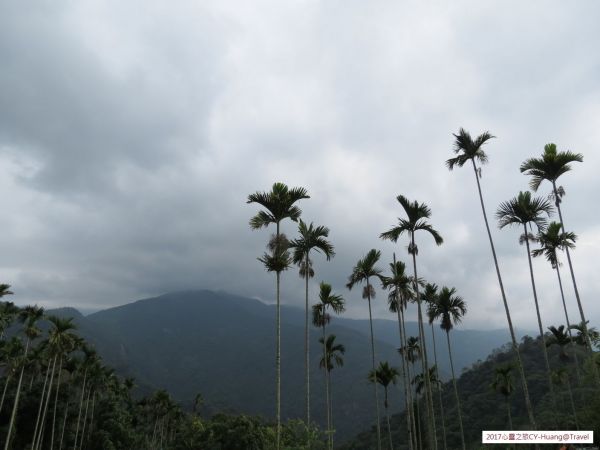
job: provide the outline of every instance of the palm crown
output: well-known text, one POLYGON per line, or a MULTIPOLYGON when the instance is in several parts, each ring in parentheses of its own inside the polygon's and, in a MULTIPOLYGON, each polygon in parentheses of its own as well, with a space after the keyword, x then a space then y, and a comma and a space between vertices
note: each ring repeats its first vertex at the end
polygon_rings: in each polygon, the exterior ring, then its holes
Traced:
POLYGON ((371 370, 368 376, 369 381, 378 383, 385 387, 389 386, 389 384, 396 384, 399 373, 398 369, 389 365, 388 361, 380 362, 378 367, 375 371, 371 370))
POLYGON ((482 164, 487 163, 488 159, 486 154, 482 148, 486 142, 495 137, 487 131, 480 135, 474 140, 472 138, 469 132, 468 132, 463 128, 461 128, 458 134, 454 134, 455 142, 453 151, 458 155, 454 158, 448 159, 446 162, 447 167, 451 170, 456 166, 461 167, 470 160, 476 160, 482 164))
POLYGON ((407 275, 406 274, 406 266, 402 261, 397 261, 389 264, 392 275, 391 277, 385 276, 381 278, 383 288, 390 290, 388 297, 388 303, 390 312, 397 313, 399 305, 402 309, 406 308, 408 300, 414 298, 413 283, 413 278, 407 275))
POLYGON ((420 359, 421 355, 421 351, 419 343, 419 338, 412 336, 407 339, 406 345, 398 349, 398 352, 405 357, 408 362, 413 363, 420 359))
POLYGON ((441 318, 441 322, 440 327, 447 332, 453 328, 453 325, 460 323, 461 319, 466 313, 467 310, 465 301, 460 296, 456 295, 456 289, 454 288, 443 287, 433 302, 428 303, 428 315, 432 323, 436 318, 441 318))
POLYGON ((330 322, 330 317, 326 310, 330 309, 337 314, 340 314, 345 311, 345 306, 343 297, 340 295, 332 294, 332 285, 321 281, 319 297, 320 302, 312 306, 313 314, 313 325, 321 327, 330 322))
MULTIPOLYGON (((299 237, 290 242, 290 246, 293 250, 293 263, 299 265, 306 262, 307 256, 312 249, 325 255, 328 262, 335 254, 333 245, 326 239, 329 234, 329 229, 324 226, 314 226, 312 222, 308 225, 301 219, 299 219, 298 226, 299 237)), ((305 277, 308 272, 314 274, 310 267, 310 261, 307 272, 307 267, 301 267, 301 276, 305 277)))
POLYGON ((495 372, 494 380, 491 385, 492 389, 500 393, 504 396, 507 397, 511 395, 514 389, 514 385, 512 377, 512 371, 514 367, 510 364, 504 366, 496 367, 495 372))
POLYGON ((258 212, 255 216, 250 219, 250 228, 255 229, 266 227, 270 224, 277 224, 284 219, 289 218, 294 221, 298 220, 301 214, 301 210, 293 204, 302 199, 310 198, 305 188, 300 187, 290 188, 284 183, 278 182, 274 183, 270 192, 257 192, 248 196, 247 203, 258 203, 266 209, 258 212))
MULTIPOLYGON (((380 235, 380 239, 387 239, 396 242, 400 236, 406 232, 412 235, 419 230, 426 231, 432 235, 437 245, 443 244, 443 239, 435 229, 427 221, 431 216, 431 210, 426 204, 417 202, 416 200, 412 202, 402 195, 398 195, 397 200, 405 211, 407 218, 398 218, 398 225, 385 232, 380 235)), ((409 252, 413 251, 418 254, 416 246, 413 249, 412 244, 409 247, 409 252)))
POLYGON ((573 232, 562 232, 562 227, 560 223, 555 222, 551 222, 545 231, 540 231, 536 238, 541 247, 532 251, 532 256, 536 257, 539 256, 544 255, 551 264, 554 269, 559 265, 557 251, 567 248, 572 249, 574 248, 577 237, 573 232))
POLYGON ((325 353, 326 357, 322 357, 320 361, 320 367, 324 369, 327 362, 327 370, 332 371, 335 366, 342 367, 344 363, 342 356, 345 354, 345 348, 343 344, 335 344, 336 335, 329 335, 324 341, 323 337, 319 338, 319 343, 325 344, 325 353))
POLYGON ((510 225, 525 225, 533 223, 540 229, 544 229, 547 225, 547 221, 542 214, 545 213, 548 217, 555 210, 548 200, 537 197, 532 198, 531 193, 527 191, 525 192, 520 192, 518 196, 508 201, 501 203, 496 213, 496 218, 498 219, 500 228, 510 225))
POLYGON ((554 184, 559 177, 565 173, 571 170, 570 162, 583 162, 583 158, 582 154, 576 154, 569 151, 562 152, 558 152, 555 144, 551 143, 545 145, 544 152, 540 158, 531 158, 526 160, 520 167, 521 172, 531 176, 530 187, 536 192, 540 185, 544 180, 548 180, 554 184))
MULTIPOLYGON (((376 277, 382 280, 382 270, 375 266, 375 265, 380 258, 381 252, 372 248, 365 256, 358 261, 348 279, 347 288, 351 290, 356 283, 368 282, 369 277, 376 277)), ((367 298, 369 294, 372 298, 374 295, 374 291, 372 288, 368 293, 365 285, 365 289, 363 292, 363 298, 367 298)))

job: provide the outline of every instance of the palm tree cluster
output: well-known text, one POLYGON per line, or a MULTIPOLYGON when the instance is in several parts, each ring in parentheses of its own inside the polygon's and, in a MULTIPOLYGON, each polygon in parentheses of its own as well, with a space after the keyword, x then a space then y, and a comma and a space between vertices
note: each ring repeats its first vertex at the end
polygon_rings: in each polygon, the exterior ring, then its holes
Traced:
MULTIPOLYGON (((1 302, 0 317, 7 335, 0 342, 0 364, 3 369, 3 392, 0 407, 0 418, 7 419, 8 425, 2 428, 2 441, 4 450, 12 449, 115 448, 135 447, 158 448, 173 440, 175 419, 181 409, 165 393, 134 403, 129 393, 134 381, 117 377, 112 369, 102 364, 101 359, 86 341, 76 334, 76 327, 72 319, 45 314, 44 309, 35 305, 19 308, 9 302, 1 302)), ((3 296, 9 291, 3 287, 3 296)))
MULTIPOLYGON (((557 343, 561 348, 561 358, 563 362, 571 359, 565 349, 567 345, 575 345, 571 330, 579 327, 582 342, 588 351, 588 358, 593 358, 593 347, 576 281, 570 253, 574 248, 577 236, 573 233, 565 230, 561 206, 564 188, 557 185, 558 178, 571 170, 571 163, 583 161, 583 156, 569 151, 558 151, 555 143, 545 145, 542 157, 526 159, 520 166, 520 172, 530 176, 530 188, 536 193, 545 179, 553 187, 548 197, 534 197, 530 191, 521 192, 515 197, 500 204, 496 213, 499 229, 514 225, 522 230, 518 241, 526 247, 532 293, 539 333, 539 340, 545 364, 548 391, 552 404, 553 417, 551 423, 544 424, 545 428, 561 428, 557 414, 559 410, 554 386, 557 380, 564 380, 572 399, 570 384, 570 372, 561 367, 563 375, 558 378, 551 368, 547 347, 557 343), (548 327, 551 333, 548 337, 544 330, 532 261, 532 257, 544 256, 556 273, 567 327, 548 327), (571 325, 561 277, 559 255, 562 251, 566 254, 581 322, 577 325, 571 325), (556 208, 560 222, 549 222, 556 208), (539 243, 539 248, 531 249, 531 244, 539 243)), ((511 371, 516 365, 519 373, 531 429, 538 429, 530 398, 525 371, 518 347, 492 236, 488 221, 480 183, 482 165, 488 163, 488 158, 482 147, 493 137, 488 131, 473 139, 465 129, 461 129, 455 136, 455 157, 445 162, 450 170, 457 166, 461 167, 470 161, 474 171, 481 206, 512 340, 515 364, 499 368, 492 386, 508 400, 513 391, 511 371)), ((577 349, 573 348, 574 371, 580 387, 582 382, 577 349)), ((597 364, 593 362, 590 366, 596 387, 600 385, 597 364)), ((575 405, 571 400, 572 413, 577 425, 575 405)), ((508 406, 509 426, 513 425, 508 406)))
MULTIPOLYGON (((450 332, 462 319, 467 311, 466 303, 454 287, 438 286, 419 277, 417 260, 419 255, 418 236, 427 233, 439 247, 445 241, 430 222, 432 210, 425 204, 398 194, 396 198, 403 214, 394 226, 380 234, 380 238, 396 243, 405 235, 412 271, 409 275, 405 262, 397 261, 394 253, 388 277, 379 266, 381 251, 371 248, 353 267, 346 286, 350 290, 362 284, 362 297, 367 303, 370 327, 370 368, 367 378, 372 382, 378 450, 382 448, 379 386, 383 386, 389 449, 393 448, 388 409, 389 404, 388 387, 401 379, 409 450, 467 447, 459 390, 454 367, 450 332), (388 309, 397 316, 398 324, 400 365, 396 368, 387 361, 377 361, 372 316, 372 306, 378 284, 388 292, 388 309), (454 405, 443 404, 434 326, 436 320, 445 334, 450 366, 454 405), (418 329, 418 336, 407 336, 405 321, 409 304, 415 304, 418 329), (457 418, 460 442, 448 442, 446 410, 457 418), (431 328, 433 351, 433 361, 425 332, 425 313, 431 328)), ((586 383, 581 373, 585 365, 599 386, 598 363, 587 363, 594 355, 594 330, 588 327, 577 285, 570 252, 575 248, 576 235, 565 230, 561 206, 565 190, 557 184, 558 178, 571 170, 571 163, 584 161, 580 154, 558 151, 554 144, 547 144, 541 157, 527 159, 520 167, 521 172, 531 177, 530 187, 536 192, 544 180, 551 182, 552 190, 548 198, 536 197, 528 190, 499 205, 496 214, 499 228, 515 226, 521 230, 519 241, 526 248, 533 299, 546 374, 547 389, 554 412, 559 411, 557 386, 566 385, 569 394, 572 413, 577 426, 576 408, 571 387, 571 372, 566 365, 573 359, 578 387, 586 383), (532 257, 544 256, 556 272, 567 326, 549 327, 550 334, 545 333, 540 299, 537 292, 532 257), (575 325, 569 317, 561 275, 559 257, 562 252, 566 254, 580 319, 575 325), (561 366, 552 370, 548 346, 559 345, 561 366), (560 221, 549 221, 556 210, 560 221)), ((308 225, 300 219, 301 211, 295 203, 310 196, 304 188, 290 188, 282 183, 275 183, 270 192, 258 192, 248 197, 248 203, 257 203, 265 208, 249 220, 254 230, 276 224, 276 229, 267 246, 269 252, 258 258, 269 272, 276 272, 276 421, 280 424, 280 275, 294 263, 298 265, 300 275, 305 281, 305 363, 306 423, 310 425, 309 332, 309 279, 315 275, 310 251, 322 253, 328 261, 334 254, 334 247, 328 242, 329 229, 321 226, 308 225), (286 217, 298 223, 298 238, 290 241, 281 231, 280 224, 286 217)), ((521 357, 482 192, 482 165, 489 161, 483 148, 494 136, 487 131, 474 139, 465 129, 454 135, 454 156, 445 162, 450 170, 470 164, 474 171, 480 203, 511 339, 514 363, 498 369, 491 387, 505 397, 510 428, 512 424, 510 397, 515 390, 511 371, 517 370, 530 429, 539 429, 529 391, 527 378, 521 357)), ((326 396, 326 427, 328 448, 333 448, 333 424, 331 402, 331 370, 343 363, 344 346, 335 342, 335 336, 325 334, 332 314, 344 312, 343 298, 333 294, 330 284, 321 282, 319 302, 313 305, 313 324, 321 329, 322 357, 320 363, 325 372, 326 396)), ((551 422, 542 424, 547 428, 561 427, 556 412, 551 422)))

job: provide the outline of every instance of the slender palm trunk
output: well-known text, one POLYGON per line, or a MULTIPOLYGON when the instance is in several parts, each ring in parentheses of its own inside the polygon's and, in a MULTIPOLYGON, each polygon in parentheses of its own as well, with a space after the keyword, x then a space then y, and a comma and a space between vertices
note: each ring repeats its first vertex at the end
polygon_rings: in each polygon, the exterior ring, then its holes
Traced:
POLYGON ((0 412, 2 411, 8 386, 10 381, 12 377, 10 373, 7 376, 5 383, 5 384, 0 402, 0 412))
POLYGON ((416 295, 418 311, 418 318, 419 338, 421 343, 422 353, 421 364, 422 362, 422 372, 425 379, 425 384, 426 390, 425 394, 428 422, 428 436, 429 442, 433 449, 437 450, 437 435, 435 427, 435 417, 433 407, 431 384, 428 375, 429 374, 427 353, 423 323, 423 319, 421 302, 418 285, 418 279, 417 270, 414 232, 411 232, 412 257, 413 261, 414 277, 414 286, 416 295))
MULTIPOLYGON (((86 398, 86 404, 83 422, 82 426, 81 439, 79 445, 79 449, 82 449, 83 445, 83 443, 86 427, 88 413, 89 403, 92 388, 89 388, 87 397, 86 398)), ((75 444, 75 450, 77 449, 77 441, 75 444)))
MULTIPOLYGON (((478 189, 479 196, 483 215, 492 253, 500 289, 510 332, 512 344, 517 360, 517 364, 519 371, 527 410, 530 424, 532 430, 537 430, 537 426, 534 415, 522 361, 516 338, 508 304, 505 293, 496 253, 488 221, 483 198, 478 174, 476 165, 474 160, 472 160, 473 167, 478 189)), ((535 444, 536 449, 540 449, 539 444, 535 444)))
MULTIPOLYGON (((583 308, 578 289, 570 254, 568 247, 565 247, 569 268, 573 285, 576 298, 581 319, 584 337, 588 345, 589 352, 593 355, 593 349, 587 326, 586 320, 583 308)), ((555 201, 557 208, 563 233, 565 232, 565 228, 560 205, 560 201, 555 201)), ((600 375, 596 364, 592 364, 596 383, 600 385, 600 375)), ((554 197, 557 200, 559 199, 555 181, 552 182, 554 197)))
POLYGON ((37 449, 41 447, 45 428, 46 418, 47 413, 51 394, 52 390, 52 386, 53 382, 56 365, 57 356, 55 356, 53 361, 53 365, 48 386, 48 389, 44 406, 44 408, 38 434, 37 444, 33 447, 37 449))
POLYGON ((54 408, 53 415, 52 428, 50 446, 50 450, 52 450, 54 445, 55 430, 57 410, 58 406, 58 399, 60 387, 60 384, 62 368, 63 359, 61 355, 57 378, 57 384, 55 394, 54 408))
POLYGON ((465 450, 466 448, 464 434, 462 418, 460 399, 459 397, 456 380, 454 368, 449 335, 449 331, 447 329, 446 333, 448 349, 452 375, 453 384, 457 405, 458 416, 461 436, 462 449, 465 450))
MULTIPOLYGON (((412 423, 413 445, 414 450, 415 450, 419 447, 418 442, 418 437, 417 426, 415 412, 415 407, 414 403, 417 396, 415 391, 414 396, 412 391, 411 382, 412 378, 411 365, 414 373, 414 363, 415 362, 411 363, 408 358, 408 352, 405 356, 409 382, 408 387, 408 391, 410 402, 410 415, 412 423)), ((406 343, 406 333, 404 320, 404 316, 402 313, 403 327, 403 331, 406 343)))
POLYGON ((581 378, 579 364, 576 347, 573 338, 572 333, 571 326, 566 305, 560 272, 558 261, 555 268, 557 274, 563 307, 565 315, 567 326, 568 333, 571 340, 571 345, 575 361, 575 366, 578 385, 581 385, 581 378))
POLYGON ((510 398, 507 394, 505 397, 505 398, 507 409, 508 418, 509 426, 509 430, 514 430, 512 421, 511 408, 510 402, 510 398))
POLYGON ((44 380, 43 389, 41 395, 40 402, 37 415, 36 422, 32 439, 31 449, 35 449, 35 445, 42 412, 45 396, 47 383, 50 371, 50 364, 48 364, 44 380))
MULTIPOLYGON (((419 398, 415 385, 414 397, 416 416, 415 424, 416 432, 417 439, 416 439, 418 450, 422 450, 423 446, 423 436, 421 424, 421 416, 419 402, 419 398)), ((413 361, 413 373, 416 374, 416 372, 413 361)))
MULTIPOLYGON (((369 312, 370 330, 371 343, 372 359, 372 365, 373 373, 377 372, 376 371, 375 362, 375 356, 374 337, 372 320, 371 301, 371 295, 370 283, 367 277, 367 295, 369 312)), ((377 420, 376 424, 377 432, 377 436, 378 450, 381 450, 381 441, 380 420, 380 416, 378 394, 377 383, 373 383, 376 407, 376 416, 377 420)))
POLYGON ((96 393, 95 391, 92 395, 91 413, 90 420, 90 424, 88 429, 87 440, 88 442, 92 434, 94 426, 94 419, 95 403, 96 393))
MULTIPOLYGON (((411 404, 412 406, 409 385, 409 376, 407 366, 408 365, 406 360, 404 354, 401 354, 403 379, 403 386, 405 402, 405 407, 407 424, 408 444, 409 450, 414 450, 413 446, 413 442, 411 404)), ((400 347, 405 349, 404 353, 406 353, 406 340, 404 334, 402 325, 403 321, 402 306, 399 299, 397 299, 397 309, 400 340, 400 347)))
POLYGON ((569 397, 570 401, 570 405, 572 410, 573 417, 575 422, 576 429, 579 430, 579 426, 578 421, 577 414, 574 401, 571 384, 567 373, 567 378, 566 380, 569 397))
POLYGON ((556 426, 558 427, 558 421, 557 416, 558 406, 556 400, 547 351, 546 341, 541 318, 534 275, 531 257, 529 241, 526 224, 523 224, 524 229, 529 268, 534 300, 536 311, 537 319, 541 341, 542 352, 544 357, 550 392, 553 404, 553 414, 556 426))
MULTIPOLYGON (((24 364, 21 368, 14 402, 11 414, 10 422, 8 432, 4 449, 8 450, 10 446, 10 442, 12 431, 15 421, 19 400, 24 371, 24 364)), ((27 357, 29 345, 30 345, 30 340, 28 337, 26 345, 24 356, 27 357)))
POLYGON ((76 429, 75 440, 74 438, 75 446, 78 441, 79 432, 81 415, 82 411, 84 397, 86 385, 87 373, 88 368, 86 366, 86 368, 84 372, 84 377, 82 385, 81 393, 78 412, 76 429))
POLYGON ((386 385, 384 388, 384 393, 385 397, 384 404, 386 416, 387 426, 388 430, 389 446, 389 450, 393 450, 393 446, 390 421, 388 406, 388 389, 386 385))
POLYGON ((65 406, 65 410, 64 415, 62 427, 59 444, 59 450, 62 450, 63 443, 68 413, 68 408, 69 404, 67 399, 67 402, 65 406))
POLYGON ((310 425, 310 371, 309 348, 309 302, 308 298, 309 276, 308 266, 309 262, 309 254, 307 251, 305 259, 305 335, 305 378, 306 400, 306 424, 308 428, 310 425))
MULTIPOLYGON (((443 433, 443 442, 444 450, 447 450, 446 432, 445 421, 445 416, 443 407, 442 394, 440 386, 439 387, 439 383, 437 388, 439 400, 441 420, 443 433)), ((439 379, 439 367, 437 357, 436 344, 435 339, 435 335, 433 323, 431 323, 432 341, 433 341, 434 359, 435 365, 437 369, 438 381, 439 379)))
POLYGON ((329 380, 329 408, 330 424, 330 428, 331 434, 330 432, 331 440, 330 438, 331 446, 331 450, 333 450, 334 446, 334 438, 335 430, 333 422, 333 410, 332 401, 333 393, 332 391, 333 387, 331 381, 331 370, 330 372, 329 370, 327 375, 329 380))
MULTIPOLYGON (((331 449, 331 427, 330 406, 329 408, 330 402, 329 386, 328 367, 327 360, 326 343, 325 324, 323 320, 322 330, 323 342, 323 357, 325 373, 326 402, 326 409, 327 431, 327 435, 328 449, 331 449)), ((325 310, 323 310, 323 317, 325 317, 325 310)))
MULTIPOLYGON (((276 273, 276 420, 277 424, 276 433, 276 449, 280 450, 281 438, 281 346, 281 334, 280 311, 280 278, 281 274, 278 270, 276 273)), ((277 240, 277 246, 279 245, 280 227, 279 223, 277 223, 277 232, 276 236, 277 240)), ((275 252, 279 253, 278 247, 275 252)))

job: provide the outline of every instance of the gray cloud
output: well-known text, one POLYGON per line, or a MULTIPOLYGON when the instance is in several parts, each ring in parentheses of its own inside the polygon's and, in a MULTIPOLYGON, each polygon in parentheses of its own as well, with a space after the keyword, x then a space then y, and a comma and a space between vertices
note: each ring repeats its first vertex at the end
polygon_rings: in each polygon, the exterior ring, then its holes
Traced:
MULTIPOLYGON (((567 225, 581 236, 574 260, 588 314, 598 322, 600 308, 590 300, 600 287, 591 264, 600 245, 600 230, 589 206, 600 185, 594 170, 599 165, 600 59, 595 47, 600 34, 595 23, 599 7, 594 2, 566 3, 422 3, 300 2, 289 4, 265 1, 259 4, 179 2, 175 5, 143 2, 53 2, 31 9, 15 3, 0 6, 0 182, 5 211, 0 239, 2 280, 13 285, 18 303, 38 302, 48 306, 70 304, 89 311, 172 290, 206 286, 272 301, 275 281, 256 261, 271 231, 252 232, 246 224, 257 208, 244 202, 250 192, 269 189, 274 180, 307 187, 312 198, 302 203, 305 219, 329 226, 338 256, 329 264, 315 257, 317 276, 311 288, 315 294, 318 280, 329 280, 348 299, 350 317, 365 317, 366 307, 358 291, 349 292, 343 287, 354 263, 372 247, 383 250, 382 268, 386 268, 393 255, 408 262, 405 240, 396 245, 378 240, 378 235, 394 224, 401 211, 394 197, 400 193, 431 205, 433 223, 445 237, 445 244, 437 248, 426 235, 419 237, 419 272, 428 279, 457 287, 471 308, 465 327, 503 327, 505 322, 472 174, 467 168, 448 172, 443 162, 451 156, 452 134, 464 125, 475 134, 488 129, 499 137, 489 144, 490 165, 483 168, 483 186, 490 217, 500 203, 528 187, 517 167, 525 158, 540 154, 547 141, 585 154, 585 162, 561 180, 567 191, 563 207, 567 225)), ((535 321, 524 249, 517 244, 518 231, 493 229, 516 324, 530 329, 535 321)), ((549 324, 562 321, 553 271, 542 261, 535 261, 544 320, 549 324)), ((295 269, 284 275, 284 302, 302 305, 302 283, 295 269)), ((386 318, 385 294, 379 291, 374 314, 386 318)), ((566 282, 571 313, 575 316, 574 298, 566 282)), ((286 223, 283 230, 293 236, 294 224, 286 223)))

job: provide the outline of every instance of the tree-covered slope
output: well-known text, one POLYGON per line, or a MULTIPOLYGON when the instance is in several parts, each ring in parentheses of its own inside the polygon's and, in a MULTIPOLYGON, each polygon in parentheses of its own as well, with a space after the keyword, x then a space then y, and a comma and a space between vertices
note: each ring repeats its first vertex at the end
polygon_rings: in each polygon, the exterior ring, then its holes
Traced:
MULTIPOLYGON (((469 369, 464 371, 458 380, 458 387, 462 408, 462 413, 467 449, 481 449, 481 430, 508 430, 508 415, 504 397, 491 388, 496 368, 505 366, 514 362, 513 352, 508 344, 491 353, 484 361, 477 362, 469 369)), ((544 362, 539 340, 525 336, 521 342, 520 349, 528 382, 528 386, 535 411, 538 429, 553 430, 576 430, 576 424, 571 409, 566 385, 555 386, 558 402, 558 411, 553 408, 549 392, 544 362)), ((551 347, 549 351, 551 369, 567 367, 573 389, 573 393, 580 429, 600 430, 600 398, 593 384, 590 367, 587 367, 587 375, 584 379, 584 388, 577 384, 574 367, 572 361, 566 366, 559 358, 559 349, 551 347)), ((444 406, 448 448, 460 448, 460 438, 455 399, 451 383, 446 383, 443 387, 442 401, 444 406)), ((528 420, 517 371, 513 370, 514 393, 509 397, 514 430, 531 430, 528 420)), ((395 450, 407 449, 406 418, 403 412, 392 417, 393 441, 395 450)), ((376 437, 372 428, 361 433, 342 447, 345 450, 369 450, 376 447, 376 437)), ((436 417, 440 446, 442 433, 437 397, 436 393, 434 402, 436 409, 436 417)), ((584 349, 578 349, 581 361, 584 357, 584 349)))
MULTIPOLYGON (((61 315, 73 315, 81 334, 97 348, 102 357, 122 374, 135 377, 145 394, 150 387, 167 389, 183 405, 191 405, 197 393, 202 393, 209 411, 227 410, 272 417, 274 412, 274 307, 253 299, 213 291, 188 291, 168 294, 101 311, 85 317, 70 309, 60 310, 61 315)), ((334 370, 332 375, 335 422, 339 437, 347 437, 374 421, 372 391, 366 379, 370 366, 370 350, 367 331, 368 321, 358 321, 335 317, 329 329, 346 348, 344 367, 334 370)), ((282 311, 282 417, 302 418, 304 405, 303 352, 304 312, 298 308, 283 306, 282 311)), ((313 418, 320 424, 324 424, 324 389, 323 374, 318 368, 320 331, 313 328, 311 338, 312 351, 311 398, 313 418)), ((397 324, 392 320, 376 320, 375 327, 377 359, 390 361, 392 365, 400 365, 397 353, 397 324)), ((470 339, 479 345, 458 366, 475 361, 483 352, 487 353, 506 340, 499 336, 488 343, 482 339, 470 339)), ((399 390, 392 394, 394 412, 403 409, 399 390)), ((450 372, 444 360, 441 365, 442 375, 450 372)), ((464 331, 464 340, 469 341, 470 331, 464 331)), ((415 324, 408 324, 409 329, 416 329, 415 324)))

